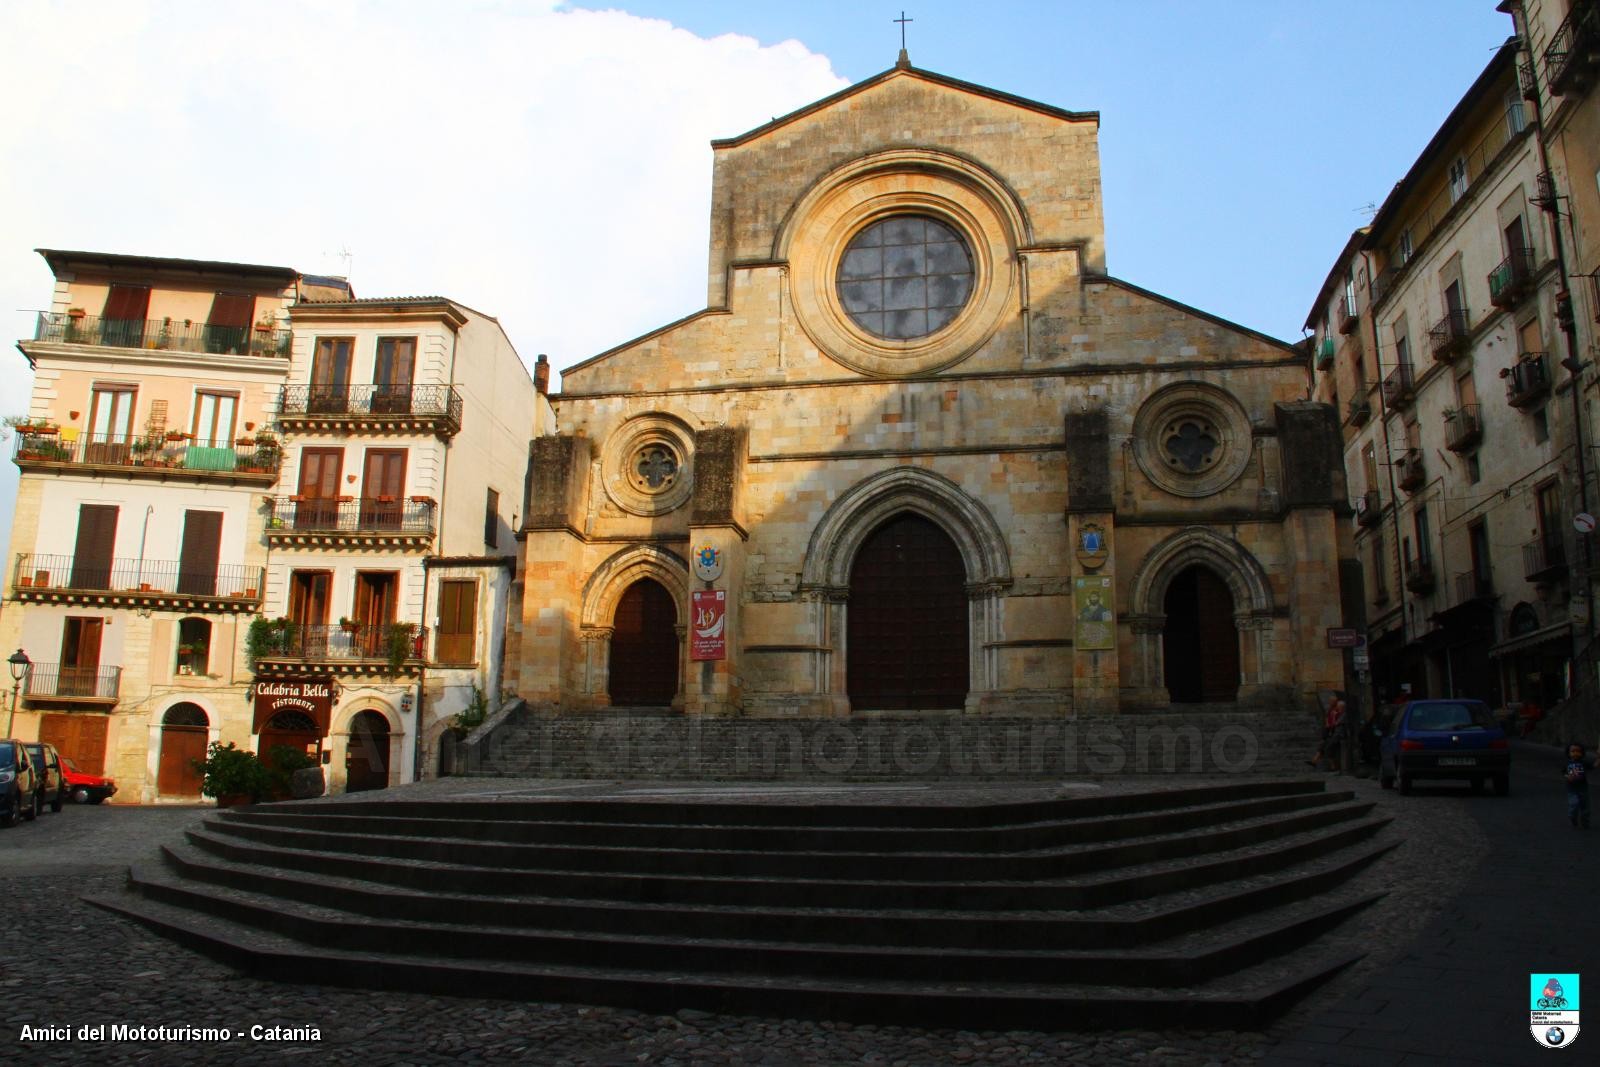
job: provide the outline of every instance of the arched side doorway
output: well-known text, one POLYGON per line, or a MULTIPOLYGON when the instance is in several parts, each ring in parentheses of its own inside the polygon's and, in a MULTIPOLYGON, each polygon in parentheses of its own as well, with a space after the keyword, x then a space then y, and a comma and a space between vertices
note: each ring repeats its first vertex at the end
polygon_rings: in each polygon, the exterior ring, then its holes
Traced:
POLYGON ((1172 703, 1231 702, 1238 698, 1240 679, 1239 639, 1233 597, 1225 581, 1208 567, 1194 564, 1177 573, 1169 583, 1164 600, 1163 660, 1166 686, 1172 703))
POLYGON ((183 702, 174 705, 165 712, 162 720, 157 785, 158 794, 167 797, 195 797, 200 796, 203 776, 194 763, 205 759, 209 735, 209 719, 204 710, 194 703, 183 702))
POLYGON ((281 745, 309 754, 321 749, 322 734, 314 720, 304 713, 292 711, 279 711, 263 727, 258 738, 258 755, 264 760, 268 760, 274 748, 281 745))
POLYGON ((387 719, 380 713, 373 711, 363 711, 356 714, 350 724, 345 759, 346 793, 386 788, 389 782, 390 728, 387 719))
POLYGON ((964 707, 969 689, 969 625, 965 567, 959 548, 940 526, 919 514, 904 512, 883 522, 861 545, 851 568, 847 614, 847 686, 852 708, 904 710, 964 707))
POLYGON ((629 585, 618 601, 612 623, 607 691, 613 706, 671 706, 678 687, 680 643, 677 630, 677 607, 670 592, 654 579, 644 578, 629 585))

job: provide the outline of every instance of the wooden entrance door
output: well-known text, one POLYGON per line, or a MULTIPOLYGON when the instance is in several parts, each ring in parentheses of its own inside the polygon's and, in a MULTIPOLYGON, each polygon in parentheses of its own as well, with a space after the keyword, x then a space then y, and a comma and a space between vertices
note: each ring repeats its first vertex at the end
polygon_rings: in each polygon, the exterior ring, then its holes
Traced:
POLYGON ((965 567, 958 547, 938 525, 920 516, 907 513, 889 519, 863 542, 852 566, 848 611, 847 650, 847 689, 854 709, 930 709, 963 707, 969 687, 969 633, 965 567))
POLYGON ((443 580, 440 585, 440 604, 434 660, 439 663, 466 664, 475 662, 475 632, 477 601, 477 581, 469 580, 443 580))
POLYGON ((608 687, 613 706, 670 706, 677 692, 679 668, 679 640, 676 632, 677 612, 671 594, 657 582, 642 578, 627 589, 618 604, 613 621, 608 687))
POLYGON ((389 782, 388 762, 390 746, 390 732, 387 720, 378 712, 364 711, 357 714, 351 722, 345 763, 346 771, 346 792, 354 792, 385 788, 389 782))
POLYGON ((176 591, 185 595, 214 596, 216 592, 223 515, 218 512, 186 510, 180 553, 179 571, 176 591))
POLYGON ((361 513, 362 528, 395 529, 400 527, 404 504, 406 449, 368 449, 365 456, 361 513))
POLYGON ((295 511, 295 526, 302 529, 335 529, 338 525, 338 510, 339 482, 342 470, 343 450, 338 448, 307 448, 302 450, 298 494, 300 498, 295 511))
POLYGON ((354 603, 358 630, 354 640, 358 643, 361 654, 368 658, 381 657, 384 653, 387 626, 396 621, 398 572, 361 571, 357 573, 354 603))
POLYGON ((258 742, 258 754, 263 760, 270 761, 274 747, 284 746, 310 754, 320 752, 322 734, 312 717, 299 712, 277 712, 262 728, 258 742))
POLYGON ((1166 685, 1173 703, 1228 702, 1237 699, 1240 674, 1239 642, 1232 595, 1223 579, 1207 567, 1193 566, 1177 574, 1169 585, 1164 604, 1166 615, 1163 646, 1166 685))
POLYGON ((161 732, 157 789, 161 796, 199 796, 204 777, 193 764, 205 758, 208 744, 209 721, 203 709, 192 703, 186 702, 175 705, 164 714, 161 732))
POLYGON ((115 505, 81 504, 71 578, 71 588, 83 590, 105 590, 110 588, 119 507, 115 505))
POLYGON ((104 773, 109 716, 89 714, 45 713, 41 719, 39 734, 40 740, 54 745, 64 757, 71 758, 79 769, 87 773, 99 775, 104 773))
POLYGON ((329 637, 329 618, 332 571, 295 570, 291 573, 289 617, 293 625, 288 636, 286 651, 314 658, 323 658, 327 653, 329 637))
POLYGON ((373 399, 370 406, 374 413, 393 414, 408 414, 411 410, 411 394, 415 360, 416 338, 381 338, 378 343, 375 362, 373 399))
POLYGON ((64 697, 96 697, 104 622, 100 617, 69 617, 64 620, 60 671, 58 683, 58 695, 64 697))

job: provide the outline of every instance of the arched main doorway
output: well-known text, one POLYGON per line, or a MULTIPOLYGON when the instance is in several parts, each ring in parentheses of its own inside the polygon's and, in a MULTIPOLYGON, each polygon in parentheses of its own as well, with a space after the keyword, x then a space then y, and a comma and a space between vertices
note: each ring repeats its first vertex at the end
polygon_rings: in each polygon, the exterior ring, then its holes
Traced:
POLYGON ((259 735, 258 754, 263 760, 269 760, 273 749, 278 746, 285 746, 309 754, 320 749, 322 735, 315 721, 304 713, 292 711, 279 711, 264 725, 259 735))
POLYGON ((677 633, 677 609, 671 594, 659 582, 646 578, 635 582, 624 591, 614 613, 610 646, 608 692, 612 706, 670 706, 677 692, 679 671, 679 639, 677 633))
POLYGON ((969 645, 965 566, 958 546, 937 524, 915 513, 903 512, 887 520, 866 538, 852 563, 847 620, 847 687, 853 709, 931 709, 964 707, 969 685, 969 645))
POLYGON ((174 705, 165 712, 162 721, 157 786, 158 794, 164 796, 200 796, 203 776, 194 763, 206 759, 209 733, 209 719, 202 707, 190 702, 183 702, 174 705))
POLYGON ((1240 678, 1239 632, 1234 621, 1234 599, 1225 581, 1207 566, 1193 565, 1175 574, 1167 589, 1164 602, 1166 621, 1163 636, 1163 658, 1166 688, 1173 703, 1225 702, 1237 700, 1240 678))
POLYGON ((355 715, 350 724, 345 761, 347 793, 385 788, 389 781, 388 763, 390 748, 390 730, 388 720, 376 711, 363 711, 355 715))

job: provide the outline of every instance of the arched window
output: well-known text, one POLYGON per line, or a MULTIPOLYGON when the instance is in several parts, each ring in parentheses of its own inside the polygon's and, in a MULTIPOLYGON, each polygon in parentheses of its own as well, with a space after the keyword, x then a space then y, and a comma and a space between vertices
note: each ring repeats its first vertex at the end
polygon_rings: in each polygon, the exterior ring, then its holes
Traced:
POLYGON ((209 665, 212 627, 209 621, 196 618, 186 618, 179 621, 174 673, 181 675, 204 675, 209 673, 209 665))

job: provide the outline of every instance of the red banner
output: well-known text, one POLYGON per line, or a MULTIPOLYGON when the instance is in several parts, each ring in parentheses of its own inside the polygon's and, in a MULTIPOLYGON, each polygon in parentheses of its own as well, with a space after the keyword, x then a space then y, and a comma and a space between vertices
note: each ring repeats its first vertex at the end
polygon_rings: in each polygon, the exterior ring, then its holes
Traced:
POLYGON ((690 644, 691 660, 696 661, 720 660, 725 658, 726 636, 726 590, 696 590, 691 592, 692 606, 692 623, 690 631, 690 644))

